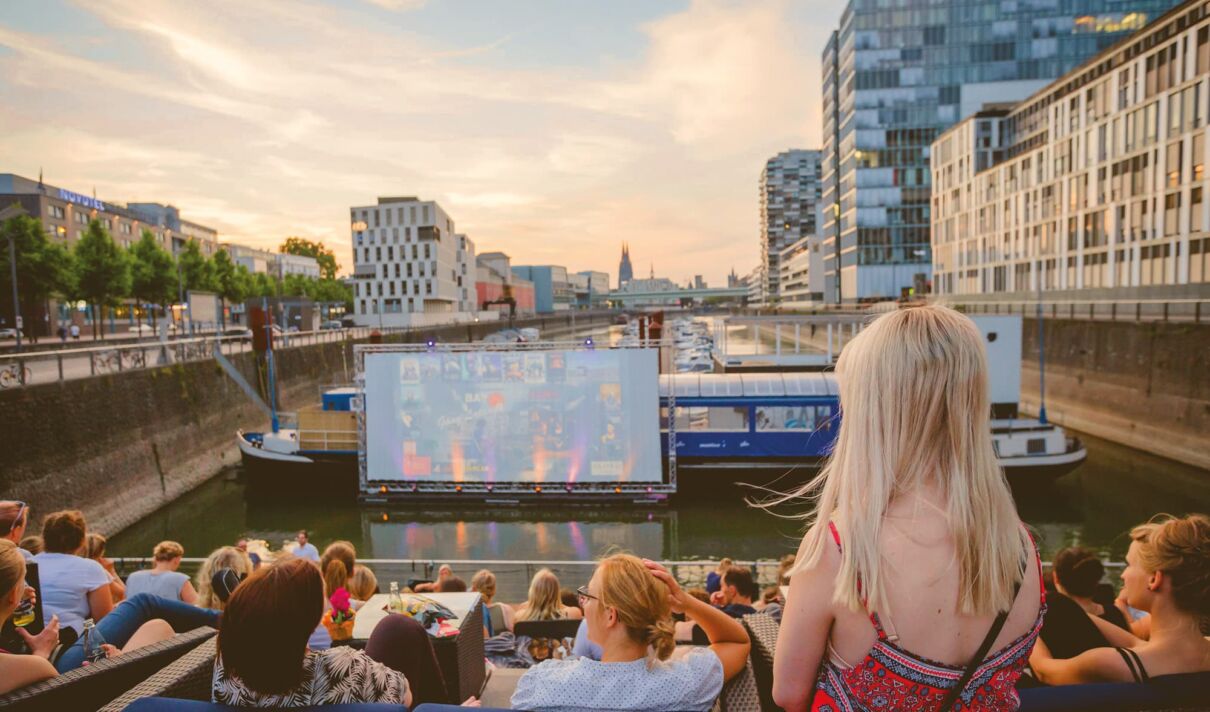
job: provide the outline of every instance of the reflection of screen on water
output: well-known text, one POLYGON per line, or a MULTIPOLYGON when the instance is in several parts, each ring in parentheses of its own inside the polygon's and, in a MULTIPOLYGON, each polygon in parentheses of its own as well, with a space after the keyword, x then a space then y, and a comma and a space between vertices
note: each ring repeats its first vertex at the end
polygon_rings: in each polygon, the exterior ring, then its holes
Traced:
POLYGON ((604 483, 662 480, 658 422, 658 353, 650 348, 582 351, 373 353, 365 356, 365 387, 367 479, 481 483, 507 482, 604 483))

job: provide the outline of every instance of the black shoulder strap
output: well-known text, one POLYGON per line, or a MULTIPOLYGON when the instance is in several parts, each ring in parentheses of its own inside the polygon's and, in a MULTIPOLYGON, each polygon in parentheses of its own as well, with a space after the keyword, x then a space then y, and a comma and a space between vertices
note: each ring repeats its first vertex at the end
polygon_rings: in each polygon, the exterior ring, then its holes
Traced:
POLYGON ((1148 682, 1149 678, 1137 653, 1130 649, 1119 647, 1114 648, 1120 655, 1130 671, 1133 678, 1136 683, 1141 683, 1148 682))
MULTIPOLYGON (((1004 626, 1010 611, 1006 610, 998 615, 981 644, 964 671, 961 677, 949 691, 939 708, 939 712, 947 712, 953 708, 958 698, 968 685, 976 670, 990 650, 992 645, 1004 626)), ((1015 585, 1013 600, 1015 600, 1021 586, 1020 581, 1015 585)))

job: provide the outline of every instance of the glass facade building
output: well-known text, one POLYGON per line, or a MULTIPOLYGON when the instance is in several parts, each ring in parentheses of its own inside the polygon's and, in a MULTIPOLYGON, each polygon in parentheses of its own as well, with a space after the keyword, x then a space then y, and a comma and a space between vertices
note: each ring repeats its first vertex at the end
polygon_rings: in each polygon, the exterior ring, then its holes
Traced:
POLYGON ((850 303, 898 298, 908 289, 926 290, 931 280, 929 150, 939 133, 991 102, 1020 101, 1137 30, 1178 3, 1165 0, 852 0, 843 12, 839 28, 823 54, 824 157, 825 217, 821 239, 824 245, 825 297, 830 301, 850 303))
POLYGON ((773 303, 780 299, 781 254, 788 246, 817 233, 816 209, 820 198, 820 166, 821 152, 817 150, 790 150, 781 153, 768 160, 761 174, 761 239, 762 303, 773 303))

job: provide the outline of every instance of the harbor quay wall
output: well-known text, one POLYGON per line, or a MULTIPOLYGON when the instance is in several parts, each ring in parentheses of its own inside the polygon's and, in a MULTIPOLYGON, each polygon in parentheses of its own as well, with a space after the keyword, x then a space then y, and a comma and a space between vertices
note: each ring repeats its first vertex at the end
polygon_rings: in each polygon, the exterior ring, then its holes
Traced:
MULTIPOLYGON (((1045 400, 1048 419, 1062 426, 1182 462, 1210 470, 1210 324, 1044 319, 1045 371, 1045 400)), ((1038 322, 1032 318, 1024 319, 1021 409, 1037 415, 1039 402, 1038 322)))
MULTIPOLYGON (((29 533, 38 533, 43 515, 61 509, 81 509, 93 530, 112 535, 240 461, 234 435, 238 428, 257 430, 266 426, 267 419, 213 359, 0 391, 0 497, 28 501, 35 514, 29 533)), ((354 372, 353 344, 367 342, 350 340, 274 351, 280 410, 288 411, 318 403, 322 386, 349 382, 354 372)), ((480 339, 504 326, 497 321, 426 328, 386 336, 384 342, 421 343, 430 338, 449 343, 480 339)), ((569 331, 572 317, 559 315, 516 321, 518 327, 533 326, 556 337, 569 331)), ((251 352, 228 357, 250 384, 264 383, 264 368, 251 352)), ((608 314, 575 317, 576 328, 609 323, 608 314)))

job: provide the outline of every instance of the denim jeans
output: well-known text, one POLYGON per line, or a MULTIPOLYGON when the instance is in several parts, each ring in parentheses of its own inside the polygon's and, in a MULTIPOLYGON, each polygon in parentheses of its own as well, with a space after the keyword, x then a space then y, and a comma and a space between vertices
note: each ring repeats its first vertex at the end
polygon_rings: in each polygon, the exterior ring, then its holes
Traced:
MULTIPOLYGON (((142 624, 154 619, 164 619, 178 634, 203 626, 218 628, 221 613, 215 610, 200 608, 190 604, 143 593, 130 597, 119 604, 95 625, 107 643, 122 649, 142 624)), ((84 660, 83 637, 61 654, 54 666, 61 673, 80 667, 84 660)))

